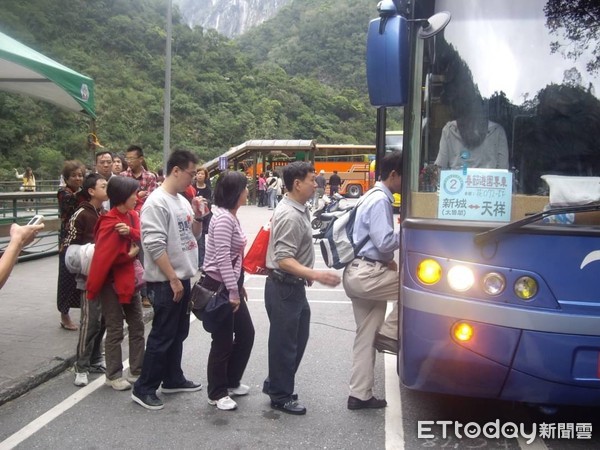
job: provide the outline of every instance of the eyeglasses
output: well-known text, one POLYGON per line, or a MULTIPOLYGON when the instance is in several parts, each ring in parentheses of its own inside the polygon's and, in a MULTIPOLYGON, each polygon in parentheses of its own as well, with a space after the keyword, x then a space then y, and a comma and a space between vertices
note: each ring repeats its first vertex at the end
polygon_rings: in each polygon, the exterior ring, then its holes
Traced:
POLYGON ((194 171, 185 170, 181 168, 180 168, 182 172, 186 173, 192 178, 194 178, 196 176, 196 172, 194 171))

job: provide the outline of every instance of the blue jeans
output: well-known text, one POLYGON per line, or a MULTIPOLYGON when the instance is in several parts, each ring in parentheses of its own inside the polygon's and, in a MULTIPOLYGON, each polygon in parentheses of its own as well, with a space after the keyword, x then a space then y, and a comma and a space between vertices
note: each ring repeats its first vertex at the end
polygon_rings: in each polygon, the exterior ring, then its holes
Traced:
POLYGON ((274 209, 277 205, 277 199, 276 190, 274 189, 269 189, 271 190, 267 190, 267 194, 268 208, 274 209))
POLYGON ((268 344, 268 355, 269 373, 265 385, 268 394, 273 402, 282 403, 290 401, 294 392, 295 375, 302 359, 309 337, 310 320, 311 312, 306 296, 305 286, 301 284, 287 284, 273 280, 268 276, 265 286, 265 305, 270 324, 268 344))
POLYGON ((190 322, 190 317, 188 313, 188 307, 190 295, 190 280, 181 280, 184 287, 184 293, 182 299, 177 303, 173 301, 173 292, 168 281, 164 282, 147 282, 148 295, 153 304, 154 314, 151 331, 147 339, 145 355, 141 374, 134 387, 136 394, 143 395, 154 394, 162 382, 165 387, 178 387, 186 382, 181 366, 183 342, 188 337, 190 322))

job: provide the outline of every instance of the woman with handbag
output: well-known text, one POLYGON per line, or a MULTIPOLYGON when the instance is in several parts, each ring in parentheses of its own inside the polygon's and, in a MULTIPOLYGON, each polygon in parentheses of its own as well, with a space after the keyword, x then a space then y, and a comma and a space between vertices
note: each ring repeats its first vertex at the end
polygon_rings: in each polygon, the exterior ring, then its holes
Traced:
POLYGON ((138 214, 134 209, 137 201, 138 181, 127 177, 111 177, 107 187, 107 193, 112 207, 110 211, 98 219, 95 231, 95 249, 87 282, 87 301, 100 301, 106 326, 105 352, 106 366, 106 379, 105 384, 118 391, 130 389, 141 372, 144 355, 144 326, 140 294, 136 292, 136 257, 139 251, 140 231, 140 223, 138 214), (123 316, 128 324, 130 369, 128 378, 123 376, 121 345, 123 338, 123 316))
POLYGON ((247 295, 243 285, 242 259, 247 240, 236 215, 239 207, 246 204, 248 193, 246 176, 239 172, 228 171, 221 174, 217 182, 214 193, 214 202, 215 206, 206 241, 203 286, 215 291, 223 284, 219 296, 226 299, 224 314, 205 311, 204 327, 211 332, 212 342, 207 365, 208 391, 208 403, 222 410, 235 410, 238 404, 230 397, 248 395, 249 387, 240 383, 252 350, 255 332, 247 305, 247 295), (218 321, 214 322, 217 315, 218 321))

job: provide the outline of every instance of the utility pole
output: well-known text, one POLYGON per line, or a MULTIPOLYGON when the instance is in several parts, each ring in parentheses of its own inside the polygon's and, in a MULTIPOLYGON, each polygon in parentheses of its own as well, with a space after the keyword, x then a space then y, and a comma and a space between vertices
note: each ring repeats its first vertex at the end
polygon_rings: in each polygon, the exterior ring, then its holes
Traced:
POLYGON ((172 0, 167 0, 167 18, 166 29, 167 33, 166 42, 165 69, 164 109, 163 143, 163 169, 166 177, 166 166, 170 153, 170 112, 171 90, 171 52, 172 30, 172 0))

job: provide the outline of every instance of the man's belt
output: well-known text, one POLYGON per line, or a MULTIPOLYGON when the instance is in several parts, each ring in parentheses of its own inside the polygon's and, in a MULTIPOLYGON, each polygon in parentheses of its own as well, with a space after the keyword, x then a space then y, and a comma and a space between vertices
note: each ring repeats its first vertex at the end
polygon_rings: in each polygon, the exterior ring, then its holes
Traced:
POLYGON ((274 281, 286 284, 299 285, 305 285, 307 281, 303 278, 298 277, 277 269, 269 270, 268 275, 274 281))
POLYGON ((383 261, 377 260, 364 256, 358 256, 357 259, 360 259, 368 262, 375 263, 379 263, 383 265, 388 265, 388 263, 383 261))

